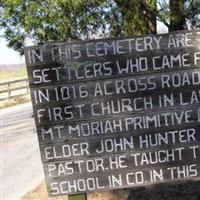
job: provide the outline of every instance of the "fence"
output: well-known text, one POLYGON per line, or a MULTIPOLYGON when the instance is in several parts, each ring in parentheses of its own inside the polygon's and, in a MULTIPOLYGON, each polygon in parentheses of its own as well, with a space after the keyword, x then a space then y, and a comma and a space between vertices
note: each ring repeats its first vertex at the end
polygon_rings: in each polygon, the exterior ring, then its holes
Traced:
POLYGON ((29 93, 30 92, 29 87, 28 80, 29 79, 25 78, 23 79, 22 79, 0 83, 0 101, 4 100, 10 97, 14 97, 24 95, 29 93))

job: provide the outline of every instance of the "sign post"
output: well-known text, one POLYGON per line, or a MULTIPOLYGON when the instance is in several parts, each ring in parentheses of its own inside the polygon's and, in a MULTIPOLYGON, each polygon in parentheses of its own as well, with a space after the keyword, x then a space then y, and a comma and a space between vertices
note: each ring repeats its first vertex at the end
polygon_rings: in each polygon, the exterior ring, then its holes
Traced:
POLYGON ((42 159, 48 191, 50 196, 63 195, 70 195, 98 191, 151 185, 160 183, 191 180, 195 181, 200 179, 200 31, 180 31, 162 35, 151 35, 128 38, 111 39, 66 43, 47 43, 42 46, 26 47, 25 53, 35 120, 42 159))

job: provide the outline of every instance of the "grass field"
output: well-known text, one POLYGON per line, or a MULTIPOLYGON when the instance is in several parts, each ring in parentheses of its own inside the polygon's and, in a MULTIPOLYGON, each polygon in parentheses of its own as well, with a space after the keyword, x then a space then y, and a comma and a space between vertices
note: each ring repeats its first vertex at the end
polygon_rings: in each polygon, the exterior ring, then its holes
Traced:
POLYGON ((6 68, 0 69, 0 83, 1 83, 5 82, 19 79, 23 78, 27 78, 27 72, 25 66, 21 67, 11 68, 7 67, 9 68, 5 69, 6 68))
MULTIPOLYGON (((8 66, 0 68, 0 83, 16 80, 27 78, 27 74, 26 67, 24 66, 8 66)), ((4 108, 8 107, 22 103, 29 102, 30 100, 30 96, 28 93, 27 95, 23 95, 15 97, 11 97, 2 101, 0 101, 0 108, 4 108)), ((13 84, 9 87, 13 88, 25 86, 25 82, 21 82, 13 84)), ((12 92, 12 94, 16 95, 17 93, 22 94, 20 93, 25 93, 26 89, 22 89, 24 90, 20 90, 12 92)), ((2 85, 4 86, 0 86, 0 91, 6 90, 8 89, 8 85, 2 85)), ((1 98, 6 98, 8 95, 8 93, 1 93, 1 98)))
POLYGON ((10 107, 15 105, 22 104, 28 102, 32 101, 31 100, 30 96, 28 93, 27 95, 23 95, 15 97, 12 97, 8 99, 1 101, 0 102, 0 109, 10 107))

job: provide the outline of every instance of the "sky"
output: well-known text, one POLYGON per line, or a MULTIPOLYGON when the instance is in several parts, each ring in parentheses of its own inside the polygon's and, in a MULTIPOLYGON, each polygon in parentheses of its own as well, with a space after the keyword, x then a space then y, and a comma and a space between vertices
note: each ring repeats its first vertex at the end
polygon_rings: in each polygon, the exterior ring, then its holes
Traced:
POLYGON ((20 56, 20 54, 12 49, 7 47, 7 44, 5 38, 1 37, 0 40, 0 65, 6 64, 4 65, 15 64, 20 64, 25 62, 24 57, 20 56))
MULTIPOLYGON (((7 47, 7 43, 5 39, 6 38, 0 37, 0 65, 18 64, 25 63, 25 61, 24 56, 20 56, 20 54, 12 49, 7 47)), ((157 25, 158 33, 166 33, 167 31, 167 27, 162 24, 161 22, 157 22, 157 25)), ((1 34, 2 36, 2 32, 1 30, 1 34)))

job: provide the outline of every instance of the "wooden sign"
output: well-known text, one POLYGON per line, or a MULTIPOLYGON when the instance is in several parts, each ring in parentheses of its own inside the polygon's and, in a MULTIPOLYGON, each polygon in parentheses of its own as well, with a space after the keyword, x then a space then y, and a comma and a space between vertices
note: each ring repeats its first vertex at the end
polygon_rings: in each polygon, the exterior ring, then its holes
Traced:
POLYGON ((25 53, 36 125, 48 191, 50 195, 65 195, 132 187, 149 185, 166 182, 192 180, 199 180, 200 176, 200 31, 181 31, 163 35, 150 35, 138 37, 100 40, 66 43, 47 43, 42 46, 26 47, 25 53))

